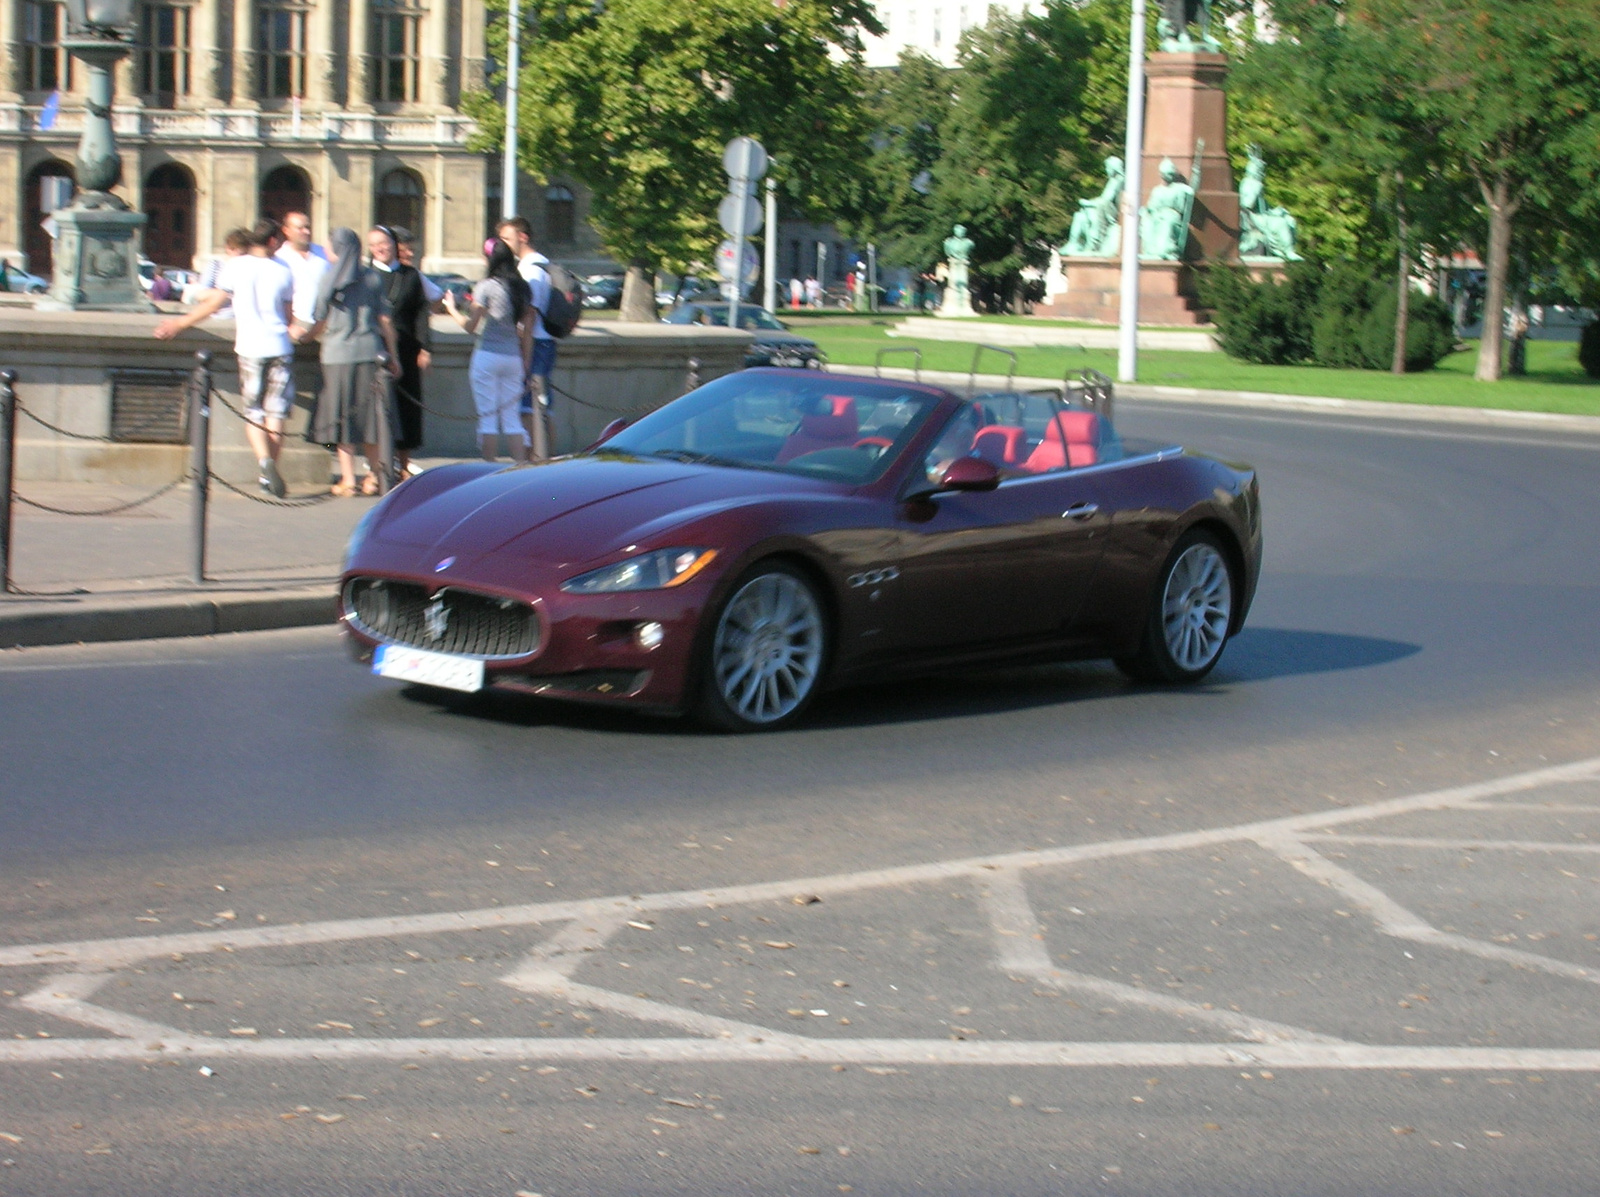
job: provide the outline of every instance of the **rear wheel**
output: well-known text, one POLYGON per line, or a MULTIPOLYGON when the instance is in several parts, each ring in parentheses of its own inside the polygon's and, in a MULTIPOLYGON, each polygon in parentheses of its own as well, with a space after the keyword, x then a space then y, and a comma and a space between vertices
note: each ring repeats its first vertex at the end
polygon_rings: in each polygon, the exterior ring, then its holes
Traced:
POLYGON ((760 566, 740 581, 717 614, 702 663, 700 712, 705 722, 724 730, 743 732, 777 728, 797 720, 820 686, 827 645, 827 627, 822 604, 811 582, 790 566, 776 562, 760 566))
POLYGON ((1133 656, 1117 658, 1115 664, 1135 680, 1181 684, 1197 682, 1212 670, 1225 648, 1232 619, 1234 586, 1227 559, 1217 538, 1206 531, 1192 531, 1179 540, 1158 577, 1140 646, 1133 656))

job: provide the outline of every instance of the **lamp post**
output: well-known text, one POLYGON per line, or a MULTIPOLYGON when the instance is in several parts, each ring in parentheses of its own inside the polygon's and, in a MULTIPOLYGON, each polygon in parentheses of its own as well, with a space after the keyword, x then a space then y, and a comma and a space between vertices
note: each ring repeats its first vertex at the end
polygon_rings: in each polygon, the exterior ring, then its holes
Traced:
POLYGON ((64 46, 84 63, 88 75, 86 110, 76 161, 76 180, 80 190, 70 206, 53 213, 58 228, 53 286, 39 307, 54 310, 150 311, 152 306, 143 293, 138 271, 140 232, 147 220, 144 214, 132 211, 110 190, 122 180, 122 166, 112 127, 113 73, 118 62, 131 51, 137 16, 135 0, 67 0, 68 33, 64 46))

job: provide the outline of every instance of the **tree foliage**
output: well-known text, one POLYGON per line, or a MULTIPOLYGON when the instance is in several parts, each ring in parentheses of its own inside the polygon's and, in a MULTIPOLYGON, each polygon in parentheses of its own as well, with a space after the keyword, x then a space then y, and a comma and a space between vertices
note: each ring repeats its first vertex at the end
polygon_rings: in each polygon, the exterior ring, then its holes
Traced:
MULTIPOLYGON (((527 17, 519 113, 519 165, 534 176, 567 170, 591 189, 590 217, 606 249, 619 260, 640 268, 685 270, 691 262, 707 260, 721 236, 715 212, 727 185, 720 157, 728 139, 754 135, 772 154, 789 210, 824 214, 849 190, 867 130, 860 97, 858 28, 881 30, 866 0, 609 0, 605 3, 532 0, 523 7, 527 17)), ((498 102, 483 94, 472 101, 482 148, 491 148, 503 134, 504 115, 498 102)), ((505 40, 503 20, 490 47, 498 53, 505 40)))

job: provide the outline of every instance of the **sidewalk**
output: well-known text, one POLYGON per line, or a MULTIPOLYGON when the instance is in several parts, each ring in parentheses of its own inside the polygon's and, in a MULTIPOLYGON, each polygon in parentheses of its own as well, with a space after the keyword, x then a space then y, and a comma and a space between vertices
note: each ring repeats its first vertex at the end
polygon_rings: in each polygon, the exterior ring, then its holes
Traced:
MULTIPOLYGON (((356 522, 378 500, 371 498, 330 499, 302 507, 280 507, 252 501, 217 486, 211 488, 208 518, 207 584, 197 586, 190 580, 192 491, 188 483, 136 510, 105 516, 70 516, 41 511, 19 500, 13 504, 12 592, 0 596, 0 648, 80 642, 199 635, 327 623, 336 618, 335 585, 346 542, 356 522)), ((31 481, 16 484, 18 498, 67 510, 95 511, 138 499, 154 488, 31 481)), ((288 498, 309 498, 317 492, 301 487, 288 498)))

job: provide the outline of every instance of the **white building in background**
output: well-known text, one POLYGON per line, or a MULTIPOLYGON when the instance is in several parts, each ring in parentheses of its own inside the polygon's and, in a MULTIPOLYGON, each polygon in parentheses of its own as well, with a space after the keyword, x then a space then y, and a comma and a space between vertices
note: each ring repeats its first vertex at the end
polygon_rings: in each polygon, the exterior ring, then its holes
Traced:
POLYGON ((946 66, 955 66, 957 49, 962 35, 969 27, 986 24, 991 8, 1018 15, 1043 7, 1041 0, 876 0, 876 12, 886 29, 884 36, 864 37, 865 61, 868 67, 891 67, 896 65, 902 50, 916 50, 946 66))

